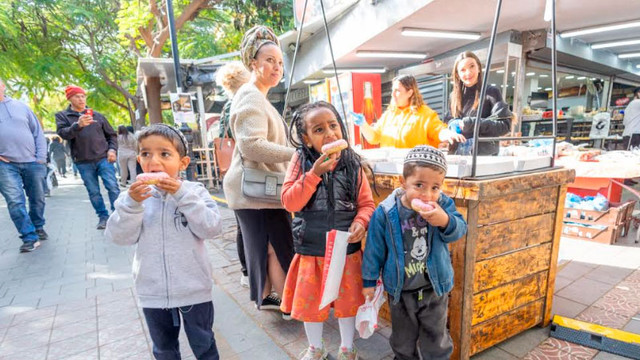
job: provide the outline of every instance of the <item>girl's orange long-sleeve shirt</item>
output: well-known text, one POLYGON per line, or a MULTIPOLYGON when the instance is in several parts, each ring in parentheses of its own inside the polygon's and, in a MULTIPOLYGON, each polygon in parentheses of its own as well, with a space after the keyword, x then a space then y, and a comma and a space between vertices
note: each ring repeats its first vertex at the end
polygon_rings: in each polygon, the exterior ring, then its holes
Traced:
MULTIPOLYGON (((282 188, 282 203, 286 210, 292 212, 296 212, 302 210, 314 194, 322 178, 318 176, 311 170, 307 171, 305 177, 297 164, 298 156, 297 151, 290 161, 282 188)), ((375 209, 375 204, 372 196, 372 192, 364 171, 361 171, 360 176, 362 180, 362 184, 357 199, 357 212, 354 221, 357 221, 366 228, 375 209)))

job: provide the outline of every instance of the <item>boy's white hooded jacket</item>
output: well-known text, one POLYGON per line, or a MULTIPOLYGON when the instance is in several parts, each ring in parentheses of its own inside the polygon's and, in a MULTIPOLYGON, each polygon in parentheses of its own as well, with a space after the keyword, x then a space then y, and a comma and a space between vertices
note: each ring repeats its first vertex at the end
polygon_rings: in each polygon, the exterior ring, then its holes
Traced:
POLYGON ((204 243, 204 239, 210 239, 221 233, 221 218, 217 205, 202 184, 184 180, 179 190, 174 195, 153 189, 153 196, 140 203, 132 199, 127 192, 122 192, 115 203, 115 210, 108 220, 105 235, 108 240, 120 245, 137 245, 133 262, 133 273, 139 305, 145 308, 173 308, 211 301, 212 279, 211 266, 204 243))

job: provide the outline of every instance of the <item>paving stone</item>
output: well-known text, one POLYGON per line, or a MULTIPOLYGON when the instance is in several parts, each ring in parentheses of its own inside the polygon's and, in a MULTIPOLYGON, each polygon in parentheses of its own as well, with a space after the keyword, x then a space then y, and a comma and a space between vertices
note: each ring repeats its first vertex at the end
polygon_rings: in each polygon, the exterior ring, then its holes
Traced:
MULTIPOLYGON (((470 358, 472 360, 516 360, 520 358, 513 355, 505 351, 498 347, 492 347, 475 355, 470 358)), ((393 359, 392 355, 389 359, 393 359)))
POLYGON ((53 324, 53 317, 49 317, 42 319, 34 320, 27 322, 20 323, 9 327, 5 336, 7 338, 29 335, 29 334, 36 333, 47 330, 47 331, 51 329, 53 324))
POLYGON ((549 338, 522 358, 525 360, 546 360, 551 359, 582 360, 588 360, 594 357, 598 351, 590 348, 553 338, 549 338))
POLYGON ((64 357, 64 358, 60 360, 98 360, 99 358, 98 353, 98 349, 94 348, 68 357, 64 357))
POLYGON ((520 358, 524 357, 528 353, 549 337, 549 327, 541 328, 535 327, 501 343, 497 345, 501 349, 520 358))
POLYGON ((625 360, 629 359, 630 360, 630 358, 625 357, 605 352, 601 351, 592 359, 595 360, 625 360))
POLYGON ((564 316, 570 318, 574 318, 589 306, 555 295, 553 298, 552 311, 552 315, 557 315, 564 316))
POLYGON ((45 360, 47 355, 48 347, 46 346, 40 346, 40 347, 28 349, 19 349, 16 351, 11 353, 3 354, 1 349, 0 352, 0 358, 4 360, 23 360, 27 359, 32 360, 45 360))
POLYGON ((586 274, 584 277, 590 279, 614 285, 621 281, 633 272, 633 269, 603 265, 586 274))
POLYGON ((571 284, 574 280, 557 275, 556 278, 554 288, 554 293, 556 293, 566 287, 567 285, 571 284))
POLYGON ((144 330, 141 324, 140 320, 132 320, 124 323, 120 325, 111 327, 106 329, 102 329, 99 333, 99 344, 100 346, 108 344, 112 342, 120 340, 131 337, 144 337, 143 334, 144 330))
POLYGON ((0 358, 6 355, 17 353, 23 350, 29 350, 48 345, 49 340, 50 330, 41 330, 43 331, 32 332, 28 334, 12 333, 5 337, 0 345, 0 358))
POLYGON ((623 330, 626 331, 636 334, 640 335, 640 314, 636 314, 624 327, 623 330))
POLYGON ((570 300, 586 305, 591 305, 611 289, 613 285, 585 278, 582 278, 575 281, 556 294, 570 300))
POLYGON ((590 307, 575 318, 578 320, 580 320, 617 329, 621 329, 631 318, 617 313, 608 311, 595 307, 590 307))
POLYGON ((97 331, 97 321, 94 319, 86 319, 88 320, 83 320, 66 324, 63 326, 54 326, 51 335, 50 342, 52 343, 64 340, 75 337, 79 335, 95 332, 97 331))
POLYGON ((574 281, 582 277, 588 273, 594 270, 595 265, 583 263, 575 261, 572 261, 565 266, 559 271, 557 275, 574 281))
POLYGON ((82 309, 93 308, 95 312, 96 304, 96 299, 80 299, 73 301, 69 301, 63 304, 59 304, 57 307, 57 315, 64 314, 68 312, 74 312, 78 311, 82 309))
POLYGON ((123 359, 137 355, 142 353, 147 354, 149 353, 149 345, 144 337, 131 337, 126 339, 115 341, 99 347, 100 360, 119 359, 123 359))
POLYGON ((54 316, 56 312, 56 307, 54 306, 52 307, 48 307, 30 311, 15 315, 11 324, 12 327, 18 324, 39 320, 45 319, 54 316))
POLYGON ((97 348, 97 332, 94 331, 60 341, 56 342, 50 344, 49 349, 48 359, 59 359, 81 353, 93 349, 97 348))

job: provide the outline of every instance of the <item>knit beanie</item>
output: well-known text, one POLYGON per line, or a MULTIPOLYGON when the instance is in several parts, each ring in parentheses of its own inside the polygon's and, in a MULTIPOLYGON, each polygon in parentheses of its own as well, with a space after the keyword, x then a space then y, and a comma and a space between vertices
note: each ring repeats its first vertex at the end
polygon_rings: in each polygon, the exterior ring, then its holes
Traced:
POLYGON ((437 149, 431 146, 423 145, 419 145, 410 150, 407 154, 404 160, 404 164, 412 162, 420 164, 432 165, 437 167, 443 170, 446 175, 447 169, 447 164, 446 159, 444 153, 437 149))
POLYGON ((251 71, 251 62, 255 57, 258 51, 262 46, 270 43, 280 47, 279 40, 272 29, 266 26, 261 25, 257 25, 246 32, 243 38, 240 49, 241 53, 242 61, 245 67, 251 71))
POLYGON ((67 100, 68 100, 72 97, 77 94, 86 94, 85 90, 80 87, 73 85, 69 85, 65 88, 65 92, 67 100))

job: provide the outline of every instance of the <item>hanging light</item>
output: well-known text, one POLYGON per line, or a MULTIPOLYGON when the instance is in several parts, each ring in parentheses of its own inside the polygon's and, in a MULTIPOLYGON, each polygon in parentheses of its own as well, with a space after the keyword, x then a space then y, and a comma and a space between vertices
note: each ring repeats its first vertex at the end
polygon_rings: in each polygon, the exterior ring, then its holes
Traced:
POLYGON ((403 36, 422 37, 448 38, 453 39, 459 39, 476 40, 481 37, 481 33, 471 32, 462 32, 454 31, 434 30, 429 29, 407 28, 403 28, 401 33, 403 36))
POLYGON ((555 1, 553 0, 546 0, 545 7, 545 9, 543 19, 546 23, 547 22, 551 21, 552 17, 552 1, 555 1))
POLYGON ((423 53, 413 52, 408 52, 386 51, 370 51, 360 50, 356 52, 356 57, 373 58, 394 58, 417 59, 424 59, 427 55, 423 53))
POLYGON ((640 21, 637 20, 635 21, 614 24, 610 24, 601 26, 597 26, 588 28, 578 29, 561 33, 560 37, 564 38, 603 32, 625 29, 629 28, 640 27, 640 21))
POLYGON ((605 42, 593 44, 591 46, 592 49, 599 49, 613 47, 624 46, 640 44, 640 39, 630 39, 626 40, 617 41, 609 42, 605 42))
MULTIPOLYGON (((362 73, 384 73, 388 70, 384 67, 380 68, 338 68, 335 70, 339 73, 347 72, 362 73)), ((324 74, 330 74, 328 75, 334 74, 334 70, 332 69, 324 69, 322 70, 324 74)))

